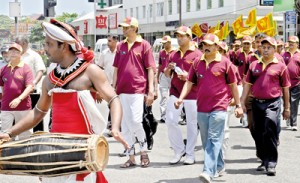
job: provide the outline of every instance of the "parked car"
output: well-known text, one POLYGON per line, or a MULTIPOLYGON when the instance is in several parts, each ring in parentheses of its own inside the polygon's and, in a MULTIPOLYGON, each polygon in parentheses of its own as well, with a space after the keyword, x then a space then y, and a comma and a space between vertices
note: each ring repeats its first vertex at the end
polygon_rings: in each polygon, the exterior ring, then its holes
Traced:
MULTIPOLYGON (((161 40, 163 39, 159 38, 155 40, 152 48, 154 58, 157 66, 158 66, 159 54, 159 53, 163 48, 163 46, 161 42, 161 40)), ((171 40, 171 44, 174 49, 177 49, 179 47, 178 44, 178 43, 176 38, 172 38, 171 40)))
POLYGON ((107 48, 108 48, 107 42, 108 43, 107 39, 106 38, 104 39, 98 39, 96 43, 94 51, 95 57, 95 63, 98 64, 99 62, 100 57, 103 51, 107 48))

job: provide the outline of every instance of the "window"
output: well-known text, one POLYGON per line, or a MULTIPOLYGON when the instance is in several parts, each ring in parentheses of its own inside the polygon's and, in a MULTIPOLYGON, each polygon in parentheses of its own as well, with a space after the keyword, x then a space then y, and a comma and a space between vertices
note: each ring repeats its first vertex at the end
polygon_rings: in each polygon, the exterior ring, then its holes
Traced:
POLYGON ((143 6, 143 18, 146 18, 146 6, 143 6))
POLYGON ((197 11, 201 10, 201 0, 196 0, 196 9, 197 11))
POLYGON ((168 0, 168 15, 171 15, 172 13, 172 0, 168 0))
POLYGON ((224 7, 224 0, 219 0, 219 7, 224 7))
POLYGON ((136 7, 136 19, 139 19, 139 9, 140 8, 136 7))
POLYGON ((186 0, 186 12, 190 12, 190 8, 191 8, 190 4, 190 0, 186 0))
POLYGON ((127 16, 128 18, 127 10, 128 9, 123 10, 126 11, 124 13, 126 18, 127 16))
POLYGON ((149 6, 149 17, 152 17, 153 15, 153 5, 151 3, 149 6))
POLYGON ((113 0, 113 5, 120 4, 122 4, 122 0, 113 0))
POLYGON ((133 8, 130 8, 130 16, 133 17, 133 8))
POLYGON ((207 0, 207 9, 211 9, 212 7, 212 0, 207 0))
POLYGON ((163 16, 163 12, 164 4, 162 1, 161 3, 157 3, 157 16, 163 16))
POLYGON ((180 8, 181 8, 180 4, 181 0, 177 0, 177 11, 178 15, 180 12, 180 8))

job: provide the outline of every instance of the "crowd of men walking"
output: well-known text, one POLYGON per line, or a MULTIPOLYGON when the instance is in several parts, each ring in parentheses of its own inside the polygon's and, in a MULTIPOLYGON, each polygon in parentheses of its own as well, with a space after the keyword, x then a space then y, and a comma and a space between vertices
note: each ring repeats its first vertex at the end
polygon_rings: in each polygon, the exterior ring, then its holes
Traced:
MULTIPOLYGON (((135 158, 135 144, 139 143, 141 168, 145 168, 151 165, 147 149, 152 149, 153 139, 148 138, 142 123, 145 110, 144 106, 150 107, 158 95, 159 90, 160 98, 161 122, 165 122, 168 130, 166 135, 174 152, 174 156, 170 158, 170 165, 178 164, 184 156, 185 158, 183 165, 193 165, 196 159, 194 151, 198 135, 200 133, 204 154, 204 167, 200 177, 201 181, 207 183, 220 176, 225 172, 225 156, 229 138, 229 117, 233 114, 237 117, 242 119, 244 127, 248 127, 256 146, 256 156, 261 160, 261 164, 257 167, 257 171, 266 171, 267 175, 275 176, 278 157, 278 150, 281 121, 286 120, 291 130, 297 131, 297 115, 300 96, 300 73, 299 64, 300 60, 299 41, 298 37, 294 36, 289 37, 287 43, 259 33, 254 37, 246 36, 229 46, 214 34, 207 33, 199 43, 193 41, 192 30, 186 26, 181 26, 174 32, 179 46, 176 50, 171 45, 171 36, 165 35, 162 39, 163 48, 159 54, 159 67, 156 66, 153 55, 151 45, 138 34, 138 20, 133 17, 127 17, 119 26, 123 29, 123 34, 126 39, 118 42, 118 36, 108 36, 108 48, 101 55, 98 65, 104 70, 109 83, 115 90, 117 94, 108 101, 109 105, 116 97, 120 98, 123 112, 121 123, 122 135, 128 146, 124 149, 129 159, 119 167, 124 168, 132 167, 137 165, 135 158), (183 108, 185 108, 187 135, 185 144, 178 122, 179 117, 183 108)), ((3 88, 1 112, 1 129, 8 133, 13 124, 18 122, 35 104, 31 105, 29 97, 33 87, 38 83, 45 71, 43 63, 33 51, 29 49, 27 40, 18 38, 15 43, 1 50, 3 58, 9 58, 9 62, 0 71, 0 84, 3 88), (16 77, 10 77, 10 72, 17 72, 16 77), (22 63, 30 61, 29 65, 22 63), (8 53, 8 57, 4 56, 8 53)), ((112 122, 109 126, 116 127, 112 122)), ((110 114, 107 121, 111 121, 110 114)), ((24 138, 20 133, 19 138, 24 138)), ((114 131, 110 135, 115 136, 114 131)), ((104 97, 99 95, 100 100, 104 97)))

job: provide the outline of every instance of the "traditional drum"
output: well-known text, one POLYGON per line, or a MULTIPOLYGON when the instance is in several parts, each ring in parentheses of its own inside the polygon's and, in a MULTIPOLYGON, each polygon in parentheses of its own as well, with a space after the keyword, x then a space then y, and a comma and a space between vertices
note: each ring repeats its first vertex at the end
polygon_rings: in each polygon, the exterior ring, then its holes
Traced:
POLYGON ((1 145, 0 146, 0 173, 4 174, 29 175, 33 175, 51 177, 72 174, 87 173, 91 172, 102 171, 107 164, 108 160, 108 144, 106 140, 103 136, 95 135, 60 134, 56 133, 46 133, 48 134, 34 135, 28 139, 17 141, 7 142, 1 145))

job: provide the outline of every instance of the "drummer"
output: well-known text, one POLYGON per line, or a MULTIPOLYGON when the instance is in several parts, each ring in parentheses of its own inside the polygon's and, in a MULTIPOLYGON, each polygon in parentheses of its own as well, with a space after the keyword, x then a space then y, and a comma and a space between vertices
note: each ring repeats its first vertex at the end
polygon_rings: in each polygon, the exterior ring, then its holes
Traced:
MULTIPOLYGON (((95 103, 91 93, 98 93, 103 99, 107 101, 111 111, 112 131, 112 135, 126 147, 124 148, 129 148, 127 143, 122 138, 119 131, 122 114, 122 110, 120 101, 114 90, 106 78, 105 73, 97 66, 87 61, 93 59, 93 53, 88 51, 82 44, 77 35, 74 28, 67 24, 51 19, 49 23, 43 21, 42 26, 46 34, 45 43, 45 51, 50 61, 59 65, 43 80, 41 96, 36 106, 26 117, 21 120, 13 127, 7 130, 4 134, 0 134, 0 138, 11 138, 33 127, 39 123, 48 111, 52 104, 53 115, 51 132, 85 134, 89 134, 93 133, 102 134, 106 127, 105 121, 95 106, 95 103), (77 57, 78 54, 83 54, 83 59, 77 57)), ((90 182, 101 183, 107 182, 105 178, 101 172, 87 174, 71 175, 49 178, 43 178, 43 182, 73 182, 80 181, 81 183, 90 182)))

